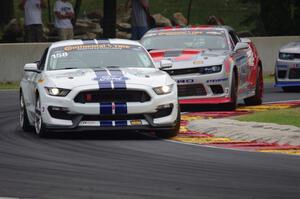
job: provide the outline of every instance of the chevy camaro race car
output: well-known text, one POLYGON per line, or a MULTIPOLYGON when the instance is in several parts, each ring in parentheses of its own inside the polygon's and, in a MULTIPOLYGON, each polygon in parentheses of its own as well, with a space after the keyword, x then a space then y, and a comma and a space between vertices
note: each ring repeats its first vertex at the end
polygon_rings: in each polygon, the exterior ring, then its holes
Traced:
POLYGON ((249 39, 240 39, 234 31, 234 30, 226 26, 199 26, 195 27, 181 28, 171 27, 154 29, 147 32, 141 40, 141 42, 150 53, 156 64, 159 64, 160 60, 165 59, 173 61, 173 67, 165 70, 178 82, 178 93, 181 104, 224 104, 226 109, 235 110, 238 99, 243 99, 247 105, 257 105, 262 103, 263 86, 262 65, 254 45, 249 39))
MULTIPOLYGON (((38 63, 32 63, 24 65, 24 76, 21 82, 20 93, 20 125, 27 132, 33 125, 37 134, 42 136, 51 131, 108 130, 145 130, 155 131, 158 136, 165 137, 176 135, 179 129, 180 117, 176 83, 167 73, 156 68, 148 52, 137 42, 126 40, 110 39, 112 40, 91 40, 87 41, 73 40, 54 43, 46 49, 38 63)), ((170 67, 173 63, 164 59, 160 67, 170 67)))
POLYGON ((300 86, 300 42, 292 42, 280 48, 278 58, 276 62, 275 73, 275 86, 277 87, 281 87, 284 91, 288 91, 299 90, 300 86))

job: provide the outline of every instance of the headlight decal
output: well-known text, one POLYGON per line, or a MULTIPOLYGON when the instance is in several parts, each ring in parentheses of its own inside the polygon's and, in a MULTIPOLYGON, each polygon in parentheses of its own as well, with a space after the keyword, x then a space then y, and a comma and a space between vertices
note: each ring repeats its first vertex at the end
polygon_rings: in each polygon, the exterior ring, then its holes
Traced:
POLYGON ((200 74, 210 74, 217 73, 222 71, 222 65, 216 65, 212 66, 200 67, 199 70, 200 74))

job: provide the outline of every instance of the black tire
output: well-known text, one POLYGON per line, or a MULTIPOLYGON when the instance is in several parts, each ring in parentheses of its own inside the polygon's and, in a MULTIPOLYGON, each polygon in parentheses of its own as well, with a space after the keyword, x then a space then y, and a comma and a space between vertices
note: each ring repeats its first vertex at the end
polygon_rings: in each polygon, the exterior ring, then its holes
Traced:
POLYGON ((35 114, 35 122, 34 120, 35 131, 38 136, 42 138, 43 137, 47 137, 48 132, 43 121, 41 113, 41 107, 40 100, 39 96, 36 97, 35 114))
POLYGON ((232 111, 236 110, 237 106, 237 94, 238 88, 237 77, 236 73, 233 73, 231 83, 231 102, 229 103, 224 104, 224 110, 231 111, 232 111))
POLYGON ((155 132, 156 136, 160 138, 166 139, 177 136, 180 130, 180 125, 181 117, 180 110, 178 107, 178 113, 176 122, 176 126, 172 129, 168 130, 164 130, 155 132))
POLYGON ((22 92, 20 94, 20 99, 19 97, 20 103, 20 112, 19 117, 20 127, 22 128, 24 132, 28 132, 33 131, 33 127, 31 126, 28 118, 26 106, 24 100, 24 98, 22 92))
POLYGON ((296 87, 282 87, 283 91, 286 92, 300 92, 300 87, 294 86, 296 87))
POLYGON ((263 88, 263 76, 261 67, 259 67, 258 75, 257 77, 255 91, 255 95, 251 97, 244 99, 245 104, 251 106, 257 105, 261 105, 262 104, 263 88))

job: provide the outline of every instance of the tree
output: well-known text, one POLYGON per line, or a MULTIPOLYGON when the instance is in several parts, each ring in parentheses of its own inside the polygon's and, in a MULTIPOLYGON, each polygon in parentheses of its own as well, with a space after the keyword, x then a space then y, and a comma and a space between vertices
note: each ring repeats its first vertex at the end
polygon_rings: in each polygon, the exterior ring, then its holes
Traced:
POLYGON ((117 0, 104 0, 104 9, 103 26, 103 37, 106 38, 115 38, 116 36, 116 10, 117 0))
POLYGON ((240 0, 244 3, 252 4, 255 3, 259 5, 260 9, 258 13, 251 13, 247 19, 243 23, 248 25, 254 21, 255 21, 257 29, 253 30, 256 34, 263 35, 277 36, 282 35, 290 35, 299 34, 300 31, 297 25, 300 21, 300 15, 295 11, 300 8, 300 3, 295 0, 240 0))
POLYGON ((0 0, 0 25, 2 26, 6 24, 13 18, 14 14, 14 1, 12 0, 0 0))

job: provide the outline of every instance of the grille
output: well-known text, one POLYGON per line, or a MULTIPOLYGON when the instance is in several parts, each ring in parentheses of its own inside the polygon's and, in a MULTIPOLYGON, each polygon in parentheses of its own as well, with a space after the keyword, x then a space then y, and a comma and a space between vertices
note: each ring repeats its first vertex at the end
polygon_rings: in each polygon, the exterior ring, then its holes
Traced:
POLYGON ((132 120, 141 119, 145 119, 144 115, 140 114, 130 114, 128 115, 84 115, 82 119, 82 121, 95 121, 116 120, 132 120))
POLYGON ((178 85, 178 93, 179 97, 196 96, 203 96, 207 95, 206 91, 203 85, 201 84, 192 84, 188 85, 178 85))
POLYGON ((289 74, 289 79, 300 79, 300 68, 292 68, 294 69, 290 69, 289 74))
POLYGON ((123 103, 130 102, 145 102, 150 101, 150 97, 145 91, 127 90, 120 89, 116 89, 110 90, 112 89, 107 89, 107 90, 87 91, 79 93, 75 98, 74 101, 78 103, 95 103, 116 102, 123 103))
POLYGON ((282 79, 286 77, 286 75, 287 71, 285 70, 279 70, 278 73, 278 78, 282 79))
POLYGON ((296 59, 300 59, 300 54, 294 54, 294 58, 296 59))
POLYGON ((174 75, 172 76, 181 75, 188 74, 199 73, 199 68, 188 68, 190 69, 185 69, 169 70, 164 70, 170 75, 174 75))
POLYGON ((220 85, 212 85, 210 86, 213 93, 216 94, 223 94, 224 92, 223 87, 220 85))

